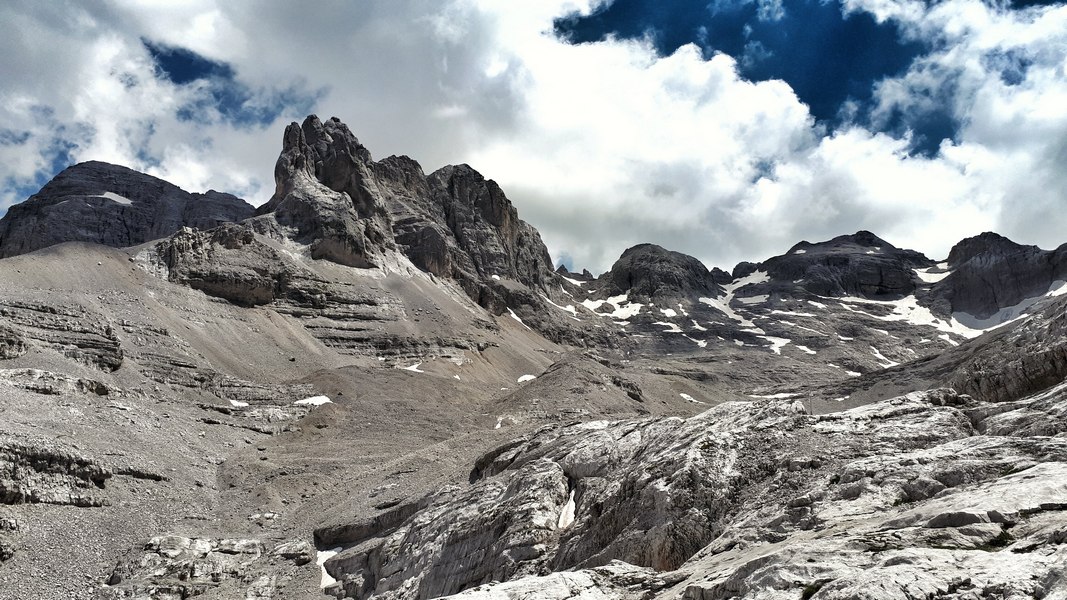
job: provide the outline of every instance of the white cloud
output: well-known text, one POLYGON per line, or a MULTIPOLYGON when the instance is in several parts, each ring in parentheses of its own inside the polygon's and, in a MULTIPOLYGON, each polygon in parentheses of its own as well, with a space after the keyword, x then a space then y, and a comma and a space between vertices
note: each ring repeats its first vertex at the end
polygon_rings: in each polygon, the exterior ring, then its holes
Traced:
POLYGON ((273 167, 285 123, 300 116, 292 107, 265 126, 233 124, 211 109, 191 121, 178 118, 178 108, 211 98, 208 86, 177 86, 158 76, 140 38, 185 48, 233 66, 239 83, 264 105, 293 90, 316 98, 313 109, 323 118, 337 115, 378 155, 408 153, 429 169, 465 161, 501 184, 525 218, 538 226, 554 254, 573 256, 575 268, 605 269, 629 245, 649 240, 727 268, 740 259, 758 260, 783 251, 799 239, 819 240, 864 228, 940 259, 959 238, 993 228, 1022 242, 1055 245, 1064 240, 1065 217, 1055 210, 1067 185, 1067 81, 1067 9, 1053 6, 1014 13, 973 0, 948 0, 931 6, 908 0, 846 0, 842 6, 901 23, 911 38, 928 41, 933 49, 903 75, 878 86, 876 120, 897 111, 917 112, 944 105, 963 125, 957 137, 933 157, 909 156, 909 141, 851 126, 827 135, 788 86, 780 81, 749 82, 738 77, 736 59, 720 54, 707 59, 692 45, 660 58, 647 40, 568 45, 551 36, 552 19, 573 10, 588 13, 603 1, 515 3, 508 0, 330 2, 312 9, 290 3, 208 2, 163 3, 131 0, 98 5, 29 3, 0 7, 0 64, 8 76, 0 95, 0 130, 30 133, 23 143, 0 145, 0 180, 8 182, 0 207, 15 200, 10 190, 48 169, 59 139, 74 142, 73 158, 110 160, 148 171, 196 192, 210 187, 264 202, 273 189, 273 167), (1011 85, 1001 75, 1020 56, 1026 64, 1011 85))

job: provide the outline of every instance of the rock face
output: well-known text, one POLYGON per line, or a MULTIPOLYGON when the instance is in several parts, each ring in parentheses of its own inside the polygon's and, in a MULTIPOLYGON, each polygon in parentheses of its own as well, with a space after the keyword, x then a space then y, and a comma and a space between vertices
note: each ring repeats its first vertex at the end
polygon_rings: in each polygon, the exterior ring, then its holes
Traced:
MULTIPOLYGON (((800 403, 727 403, 693 418, 588 423, 547 430, 497 449, 476 462, 469 489, 444 491, 409 512, 346 541, 352 544, 324 564, 339 582, 329 589, 339 598, 430 598, 468 590, 460 598, 557 598, 557 588, 606 592, 613 586, 602 570, 615 560, 660 571, 686 599, 775 597, 888 598, 967 593, 1042 598, 1067 591, 1057 573, 1067 563, 1060 512, 1067 489, 1067 449, 1058 438, 1030 434, 1027 427, 1060 414, 1064 391, 1020 401, 1011 419, 988 415, 987 406, 948 390, 934 389, 827 416, 809 417, 800 403), (523 575, 576 569, 564 578, 523 579, 523 575)), ((632 573, 636 586, 657 598, 650 573, 632 573)))
POLYGON ((275 168, 276 191, 268 203, 258 209, 257 215, 271 214, 278 224, 293 230, 292 235, 296 241, 309 245, 312 257, 354 267, 379 267, 385 251, 393 246, 389 226, 383 206, 377 200, 378 193, 371 170, 371 156, 346 126, 334 118, 323 124, 316 116, 309 116, 302 125, 290 124, 285 131, 282 151, 275 168))
POLYGON ((646 303, 650 302, 663 305, 673 305, 681 301, 692 301, 699 297, 716 297, 723 293, 721 285, 730 281, 729 275, 717 269, 710 271, 696 258, 668 250, 653 244, 641 244, 626 250, 607 273, 601 276, 600 281, 604 281, 601 292, 609 297, 629 293, 632 300, 646 303))
MULTIPOLYGON (((841 236, 819 243, 800 242, 784 255, 767 260, 754 269, 766 271, 772 280, 791 285, 795 282, 810 293, 822 296, 858 296, 870 298, 899 297, 912 294, 920 282, 913 269, 933 266, 934 262, 916 251, 899 249, 869 232, 861 231, 854 234, 841 236)), ((746 270, 739 265, 734 274, 739 275, 746 270)))
POLYGON ((225 222, 238 221, 253 215, 253 207, 235 196, 213 191, 202 194, 191 194, 165 181, 116 165, 92 161, 68 167, 27 201, 11 207, 0 221, 0 258, 21 254, 64 242, 77 241, 92 242, 114 247, 128 247, 167 236, 184 226, 208 229, 225 222))
POLYGON ((301 244, 308 244, 311 256, 354 267, 382 267, 387 254, 396 248, 419 268, 434 275, 456 281, 475 302, 497 314, 525 305, 544 308, 543 295, 556 293, 552 285, 561 282, 551 268, 551 259, 537 231, 519 219, 516 210, 497 185, 467 165, 447 166, 427 176, 416 162, 406 157, 389 157, 377 163, 345 125, 335 118, 322 122, 312 114, 300 125, 293 123, 286 130, 283 149, 275 170, 277 189, 272 199, 258 210, 254 226, 259 232, 290 237, 301 244))
MULTIPOLYGON (((1062 246, 1054 251, 1045 251, 1035 246, 1023 246, 997 234, 988 232, 959 242, 952 249, 947 260, 948 275, 935 285, 928 301, 944 303, 952 313, 966 313, 977 320, 988 319, 1004 309, 1018 305, 1032 298, 1040 296, 1053 289, 1053 285, 1067 281, 1067 247, 1062 246)), ((1009 316, 1016 316, 1025 310, 1021 308, 1009 316)))

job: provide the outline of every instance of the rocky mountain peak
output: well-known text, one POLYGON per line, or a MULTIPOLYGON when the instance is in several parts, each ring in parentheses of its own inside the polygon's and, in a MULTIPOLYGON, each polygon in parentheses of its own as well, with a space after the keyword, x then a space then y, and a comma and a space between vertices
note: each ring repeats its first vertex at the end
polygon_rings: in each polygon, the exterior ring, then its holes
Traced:
POLYGON ((954 268, 967 261, 979 256, 990 258, 999 257, 1025 250, 1031 252, 1041 250, 1035 246, 1026 246, 1018 244, 1003 236, 992 232, 986 232, 960 241, 951 249, 947 260, 950 268, 954 268))
POLYGON ((11 207, 0 222, 0 257, 13 256, 64 242, 77 241, 92 242, 115 247, 131 246, 167 236, 183 227, 212 228, 222 223, 241 220, 252 215, 253 207, 235 196, 213 191, 203 194, 192 194, 168 182, 123 166, 89 160, 66 168, 26 201, 11 207))
POLYGON ((600 281, 606 282, 601 292, 609 296, 629 293, 631 298, 648 299, 656 303, 673 304, 681 300, 694 300, 699 297, 716 296, 723 294, 721 284, 729 281, 729 276, 718 270, 714 273, 695 257, 669 250, 654 244, 639 244, 624 251, 609 271, 601 276, 600 281))
POLYGON ((1036 298, 1053 291, 1053 286, 1067 279, 1067 248, 1046 251, 1034 246, 1022 245, 996 233, 987 232, 958 242, 952 249, 947 260, 950 273, 932 290, 929 302, 947 306, 963 320, 977 319, 976 324, 986 324, 1017 316, 1036 298))
POLYGON ((897 248, 869 231, 859 231, 854 234, 843 235, 824 242, 814 243, 803 241, 792 247, 786 254, 772 258, 758 266, 758 270, 765 270, 780 286, 791 287, 796 284, 813 294, 824 296, 857 295, 867 297, 904 296, 912 293, 920 282, 913 269, 933 266, 933 261, 916 251, 897 248))

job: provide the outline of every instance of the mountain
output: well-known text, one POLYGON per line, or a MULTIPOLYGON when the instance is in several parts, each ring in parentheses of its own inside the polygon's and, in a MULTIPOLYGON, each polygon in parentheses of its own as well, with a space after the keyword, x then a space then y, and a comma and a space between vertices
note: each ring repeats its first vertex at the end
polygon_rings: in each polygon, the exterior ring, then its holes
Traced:
POLYGON ((137 245, 169 235, 183 227, 211 228, 223 223, 242 220, 252 215, 253 207, 237 197, 211 190, 203 194, 191 194, 165 181, 121 166, 91 161, 71 166, 60 173, 27 201, 11 207, 0 221, 0 258, 21 254, 64 242, 83 241, 118 247, 137 245))
POLYGON ((940 263, 862 231, 816 243, 800 242, 781 255, 724 270, 654 244, 632 246, 601 276, 553 268, 545 244, 496 183, 464 164, 427 173, 408 156, 375 159, 342 122, 309 117, 284 131, 272 199, 256 210, 221 194, 195 195, 122 167, 93 162, 72 166, 0 222, 0 550, 0 598, 471 599, 980 598, 1067 597, 1064 501, 1067 496, 1067 287, 1059 249, 1046 251, 988 233, 959 242, 940 263))

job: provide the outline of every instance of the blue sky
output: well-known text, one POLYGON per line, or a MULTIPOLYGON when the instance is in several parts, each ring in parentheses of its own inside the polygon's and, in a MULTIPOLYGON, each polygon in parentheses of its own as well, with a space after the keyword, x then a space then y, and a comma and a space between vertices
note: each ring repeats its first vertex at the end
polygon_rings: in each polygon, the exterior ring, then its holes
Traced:
POLYGON ((650 241, 697 256, 713 267, 778 254, 800 239, 819 240, 863 228, 939 259, 957 239, 989 229, 1048 248, 1066 241, 1067 149, 1067 8, 1063 3, 966 0, 715 0, 547 0, 530 4, 503 0, 325 0, 314 12, 283 2, 192 0, 178 4, 112 0, 39 2, 15 0, 0 7, 0 211, 24 199, 69 163, 104 159, 148 172, 194 191, 219 188, 262 204, 273 192, 273 167, 285 124, 311 113, 343 119, 377 157, 405 153, 420 161, 427 172, 447 164, 466 162, 500 183, 523 217, 540 229, 554 257, 602 271, 629 245, 650 241))

